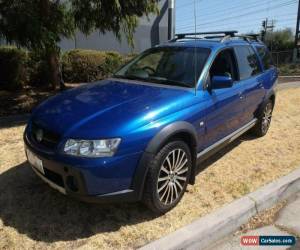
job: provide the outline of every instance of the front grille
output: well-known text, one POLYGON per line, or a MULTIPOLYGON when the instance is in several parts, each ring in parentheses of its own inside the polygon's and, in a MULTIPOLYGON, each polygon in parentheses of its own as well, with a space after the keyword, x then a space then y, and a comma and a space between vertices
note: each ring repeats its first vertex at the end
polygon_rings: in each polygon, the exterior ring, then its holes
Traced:
POLYGON ((47 179, 59 186, 63 188, 64 188, 64 182, 62 176, 46 168, 44 168, 45 176, 47 179))
POLYGON ((43 128, 35 123, 33 122, 31 126, 31 137, 37 144, 41 144, 46 147, 52 149, 56 147, 59 142, 60 138, 60 134, 59 136, 58 134, 43 128), (42 140, 39 140, 37 137, 38 131, 42 131, 42 140))

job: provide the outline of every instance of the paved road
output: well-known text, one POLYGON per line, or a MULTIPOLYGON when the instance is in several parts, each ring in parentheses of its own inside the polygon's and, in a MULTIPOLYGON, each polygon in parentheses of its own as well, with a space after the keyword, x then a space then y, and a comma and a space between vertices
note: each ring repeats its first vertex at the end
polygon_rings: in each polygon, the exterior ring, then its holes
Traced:
POLYGON ((300 248, 300 192, 295 197, 288 202, 286 206, 285 206, 280 210, 279 215, 273 225, 267 226, 250 231, 244 234, 234 235, 233 234, 225 238, 215 245, 208 249, 211 250, 238 250, 242 249, 255 250, 265 250, 269 249, 274 250, 282 249, 299 250, 300 248), (291 247, 256 247, 242 246, 240 245, 241 237, 242 235, 253 236, 273 235, 282 236, 292 235, 299 238, 298 239, 295 246, 291 247))

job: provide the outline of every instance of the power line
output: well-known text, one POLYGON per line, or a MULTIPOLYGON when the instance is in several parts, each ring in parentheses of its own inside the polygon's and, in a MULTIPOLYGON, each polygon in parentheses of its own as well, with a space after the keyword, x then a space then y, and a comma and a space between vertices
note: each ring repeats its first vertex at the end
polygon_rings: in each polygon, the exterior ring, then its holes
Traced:
MULTIPOLYGON (((217 4, 214 2, 219 0, 216 0, 209 2, 213 4, 214 5, 210 6, 201 7, 201 11, 210 10, 212 8, 215 10, 220 10, 223 8, 216 8, 215 4, 217 4)), ((183 7, 190 7, 187 5, 180 7, 176 5, 177 10, 181 10, 183 12, 187 12, 188 10, 188 12, 191 10, 183 9, 183 7)), ((232 0, 231 2, 233 2, 232 0)))
MULTIPOLYGON (((202 25, 201 30, 214 28, 219 27, 217 28, 226 26, 229 27, 227 26, 237 27, 233 24, 218 24, 220 25, 208 26, 203 26, 202 25)), ((258 26, 260 27, 261 20, 256 23, 258 24, 254 23, 256 24, 249 24, 241 25, 237 26, 240 28, 241 27, 249 27, 258 26)), ((181 29, 182 32, 187 31, 189 30, 184 29, 181 29)))
MULTIPOLYGON (((229 16, 229 17, 216 20, 210 22, 202 23, 203 24, 209 24, 218 22, 225 21, 229 19, 233 19, 238 17, 242 17, 246 15, 255 14, 266 11, 266 10, 270 8, 267 8, 263 9, 257 9, 250 12, 245 13, 235 16, 229 16)), ((272 10, 273 9, 274 9, 291 5, 296 3, 295 0, 288 0, 290 1, 286 2, 273 6, 272 10)), ((181 26, 184 27, 189 27, 192 25, 184 25, 186 26, 181 26)))
MULTIPOLYGON (((247 15, 255 14, 263 12, 267 10, 268 9, 276 9, 282 7, 288 6, 296 3, 295 0, 291 0, 293 1, 287 1, 287 2, 276 5, 271 8, 260 9, 252 11, 235 16, 228 16, 230 17, 220 19, 213 21, 200 24, 197 26, 203 25, 216 23, 228 20, 228 19, 232 19, 240 17, 247 15)), ((190 25, 186 25, 188 26, 183 26, 181 27, 189 28, 192 26, 190 25)))
MULTIPOLYGON (((238 21, 241 22, 251 21, 253 20, 252 16, 251 18, 247 17, 244 17, 247 19, 242 18, 244 19, 238 21)), ((287 13, 283 15, 279 15, 276 17, 280 17, 293 14, 295 13, 287 13)), ((264 16, 260 16, 262 17, 258 17, 255 19, 263 19, 266 17, 264 16)), ((233 22, 225 23, 228 24, 236 24, 237 22, 235 21, 233 22)), ((176 27, 180 29, 186 27, 184 26, 179 26, 181 25, 178 26, 176 27)), ((215 26, 216 25, 211 25, 211 26, 215 26)), ((296 17, 293 18, 296 19, 296 17)), ((198 25, 201 26, 201 24, 198 25)), ((274 17, 273 19, 275 19, 274 17)), ((217 25, 219 24, 215 24, 217 25)), ((223 25, 223 22, 222 23, 223 25)))
MULTIPOLYGON (((237 27, 233 25, 236 23, 232 23, 230 24, 226 23, 224 24, 220 24, 211 26, 201 26, 201 30, 210 30, 213 28, 231 27, 235 28, 237 27)), ((238 28, 246 28, 251 27, 256 30, 260 30, 261 29, 260 24, 261 26, 261 20, 257 20, 256 23, 241 25, 238 26, 238 28)), ((295 19, 287 18, 288 19, 274 20, 276 23, 283 24, 293 24, 295 23, 295 19)), ((185 29, 181 29, 178 31, 183 32, 189 31, 185 29)))
MULTIPOLYGON (((251 2, 250 5, 244 4, 234 6, 230 8, 230 12, 226 12, 225 14, 231 14, 235 13, 240 10, 248 9, 252 7, 256 7, 258 3, 261 3, 261 0, 253 2, 251 2), (234 10, 236 11, 231 11, 234 10)), ((209 11, 214 13, 206 14, 201 14, 201 17, 205 17, 212 16, 214 15, 222 12, 223 15, 224 13, 224 9, 222 6, 221 8, 210 10, 212 11, 209 11)), ((185 18, 185 22, 187 20, 190 20, 190 18, 185 18)), ((282 1, 280 0, 274 0, 274 2, 278 1, 282 1)), ((201 12, 202 11, 205 9, 201 8, 201 12)), ((206 8, 209 9, 211 8, 206 8)))

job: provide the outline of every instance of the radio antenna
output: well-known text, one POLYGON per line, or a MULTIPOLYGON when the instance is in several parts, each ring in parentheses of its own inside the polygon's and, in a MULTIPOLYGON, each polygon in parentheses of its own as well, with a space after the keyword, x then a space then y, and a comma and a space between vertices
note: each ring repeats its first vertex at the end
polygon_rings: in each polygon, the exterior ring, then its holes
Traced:
POLYGON ((195 96, 197 93, 197 83, 198 85, 197 78, 197 61, 196 54, 197 56, 196 50, 197 50, 196 46, 197 34, 197 24, 196 7, 196 0, 194 0, 194 23, 195 25, 194 30, 195 34, 194 39, 195 37, 194 46, 194 77, 195 81, 194 79, 195 85, 195 96))

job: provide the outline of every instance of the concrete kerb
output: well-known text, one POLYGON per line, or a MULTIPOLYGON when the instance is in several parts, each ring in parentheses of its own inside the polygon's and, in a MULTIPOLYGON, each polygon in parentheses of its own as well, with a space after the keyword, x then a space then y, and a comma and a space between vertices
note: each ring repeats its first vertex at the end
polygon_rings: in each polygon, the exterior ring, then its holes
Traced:
POLYGON ((162 249, 166 250, 189 249, 204 249, 213 244, 217 241, 238 230, 240 226, 247 222, 255 214, 273 206, 280 201, 287 199, 293 195, 300 191, 300 168, 285 176, 272 182, 254 192, 247 195, 221 208, 210 214, 205 216, 182 228, 164 237, 141 248, 143 250, 155 250, 162 249))

